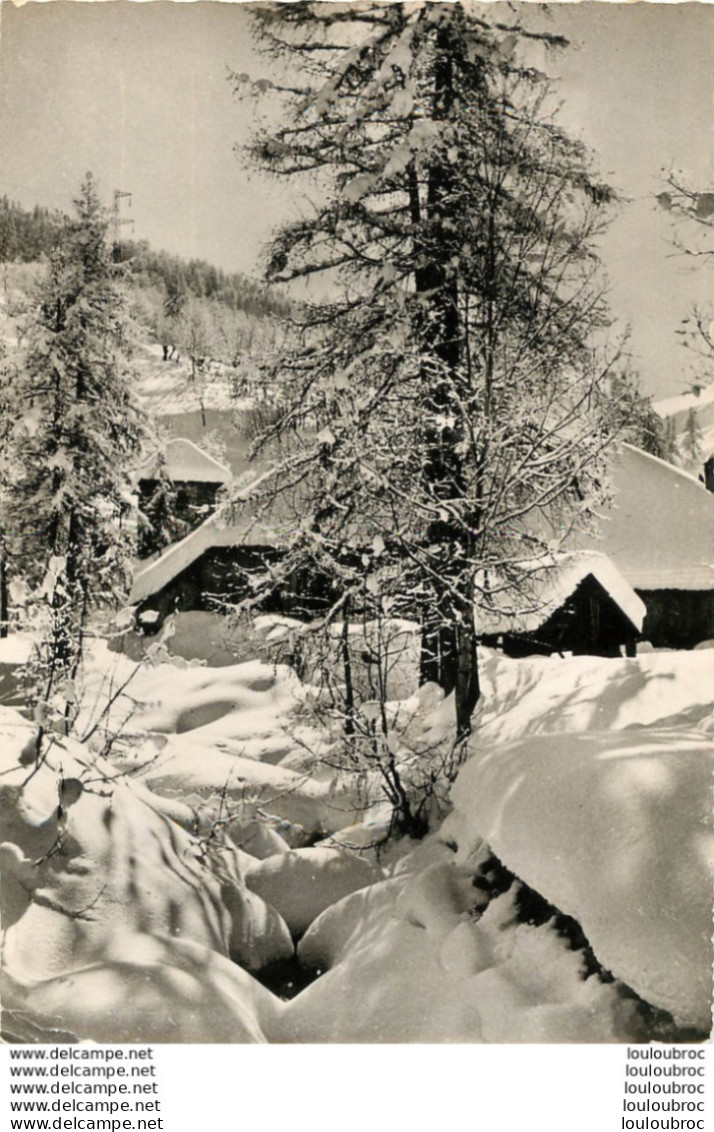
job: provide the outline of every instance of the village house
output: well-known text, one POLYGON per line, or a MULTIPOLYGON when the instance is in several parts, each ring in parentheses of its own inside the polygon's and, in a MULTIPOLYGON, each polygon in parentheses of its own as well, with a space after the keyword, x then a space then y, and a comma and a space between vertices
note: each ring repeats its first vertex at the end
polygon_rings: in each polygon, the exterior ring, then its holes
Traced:
POLYGON ((218 507, 218 493, 232 478, 230 470, 188 439, 174 437, 139 469, 137 480, 139 509, 145 520, 144 526, 140 529, 139 556, 144 558, 161 550, 168 544, 197 528, 218 507))
MULTIPOLYGON (((657 647, 690 648, 714 637, 714 497, 695 477, 632 446, 624 445, 612 468, 613 504, 602 513, 597 530, 580 539, 580 553, 555 557, 551 566, 535 575, 533 592, 513 605, 495 603, 488 615, 480 614, 479 633, 486 643, 499 645, 510 655, 563 652, 603 655, 635 654, 637 640, 645 639, 657 647)), ((214 514, 152 561, 141 565, 136 574, 131 599, 141 613, 149 611, 156 626, 170 613, 195 610, 218 610, 242 599, 246 593, 246 578, 276 561, 288 542, 293 523, 286 517, 258 521, 245 510, 233 514, 227 509, 214 514)))
POLYGON ((211 516, 187 536, 169 547, 156 559, 140 564, 135 574, 131 598, 141 614, 147 611, 158 614, 155 624, 160 624, 170 613, 200 610, 215 611, 240 600, 246 595, 246 577, 278 558, 287 541, 289 524, 257 522, 245 513, 234 516, 228 507, 211 516))
POLYGON ((508 656, 565 654, 606 656, 635 655, 637 641, 641 635, 646 610, 644 604, 608 557, 602 554, 582 551, 552 556, 551 562, 539 564, 530 585, 527 578, 515 588, 499 590, 491 585, 488 590, 490 602, 480 606, 477 616, 477 630, 484 644, 501 649, 508 656))
POLYGON ((642 632, 643 638, 657 647, 691 648, 701 642, 714 639, 714 495, 694 476, 630 445, 624 445, 612 469, 613 503, 601 516, 598 535, 585 544, 607 555, 643 601, 647 610, 642 632))

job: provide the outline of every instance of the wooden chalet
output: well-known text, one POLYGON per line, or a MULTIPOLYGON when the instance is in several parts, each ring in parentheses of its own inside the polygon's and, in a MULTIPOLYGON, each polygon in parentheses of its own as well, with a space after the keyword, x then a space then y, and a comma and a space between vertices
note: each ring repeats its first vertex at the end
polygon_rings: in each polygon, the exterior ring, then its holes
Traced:
POLYGON ((494 575, 481 577, 479 587, 484 595, 476 617, 477 632, 484 643, 514 657, 571 653, 577 655, 620 656, 623 652, 634 657, 645 614, 645 606, 611 561, 603 555, 590 552, 557 555, 533 568, 515 584, 508 584, 494 575))
POLYGON ((609 557, 646 606, 642 637, 657 647, 690 648, 703 641, 714 639, 714 494, 692 475, 630 445, 624 445, 612 469, 613 503, 601 517, 597 535, 585 542, 589 548, 599 550, 609 557))

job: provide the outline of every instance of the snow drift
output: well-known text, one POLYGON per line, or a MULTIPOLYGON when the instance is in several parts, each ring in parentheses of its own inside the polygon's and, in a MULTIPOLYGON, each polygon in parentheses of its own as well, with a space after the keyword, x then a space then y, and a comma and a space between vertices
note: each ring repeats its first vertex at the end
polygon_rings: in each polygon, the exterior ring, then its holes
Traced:
POLYGON ((442 833, 458 843, 458 859, 464 862, 485 839, 505 865, 557 908, 579 921, 600 963, 649 1002, 671 1013, 679 1025, 708 1031, 711 1021, 712 946, 711 933, 713 842, 711 828, 712 743, 699 732, 651 729, 599 734, 538 736, 476 752, 460 773, 451 795, 455 808, 442 833))
POLYGON ((615 984, 606 984, 583 970, 583 954, 571 950, 550 924, 536 927, 518 923, 513 891, 506 892, 486 905, 473 882, 480 862, 458 865, 451 850, 433 838, 407 857, 390 878, 352 894, 325 911, 308 930, 298 949, 303 964, 327 971, 287 1005, 274 1019, 273 1040, 323 1042, 554 1042, 572 1040, 591 1042, 633 1041, 641 1035, 635 1002, 624 998, 615 984))
MULTIPOLYGON (((453 816, 418 848, 404 840, 378 846, 392 828, 386 802, 365 810, 366 777, 337 773, 329 756, 333 737, 305 707, 306 688, 286 666, 255 661, 218 668, 185 661, 134 664, 92 641, 78 732, 91 737, 83 744, 57 737, 36 766, 35 728, 13 711, 0 712, 0 790, 5 820, 2 856, 6 1031, 20 1040, 267 1041, 631 1041, 652 1039, 651 1011, 631 993, 672 1014, 684 1034, 709 1030, 711 884, 709 880, 712 652, 654 654, 626 660, 587 657, 512 661, 482 649, 484 695, 470 754, 453 791, 453 816), (302 935, 298 958, 307 970, 324 972, 289 1002, 283 1004, 250 974, 294 959, 292 938, 302 935), (527 922, 520 903, 526 886, 578 924, 614 982, 603 981, 583 946, 564 934, 558 916, 527 922), (481 883, 493 851, 503 863, 506 883, 485 896, 481 883), (94 753, 110 745, 111 762, 94 753)), ((387 707, 398 759, 421 761, 453 735, 453 701, 431 685, 387 707)))
MULTIPOLYGON (((208 840, 194 837, 173 820, 179 818, 190 824, 191 814, 152 796, 146 788, 129 783, 75 740, 46 736, 38 759, 37 728, 7 708, 0 715, 0 796, 5 840, 0 847, 4 938, 3 963, 10 990, 4 993, 5 1004, 30 1014, 47 1009, 57 1027, 97 1038, 126 1032, 121 1010, 98 1028, 92 1021, 126 998, 128 1015, 137 1022, 136 1040, 188 1040, 183 1034, 199 1035, 203 1023, 177 1023, 169 1014, 149 1025, 152 1003, 186 989, 185 1015, 191 1001, 211 998, 213 971, 233 969, 230 959, 252 970, 294 953, 288 930, 279 914, 246 888, 242 878, 242 856, 237 850, 215 849, 208 840), (189 943, 194 950, 190 978, 185 972, 189 943), (86 985, 92 996, 77 994, 86 985)), ((249 995, 244 1004, 243 1032, 253 1037, 259 1030, 249 995)), ((234 978, 234 1007, 241 987, 253 990, 250 976, 242 972, 234 978)), ((206 1041, 211 1037, 210 1012, 204 1015, 206 1041)))

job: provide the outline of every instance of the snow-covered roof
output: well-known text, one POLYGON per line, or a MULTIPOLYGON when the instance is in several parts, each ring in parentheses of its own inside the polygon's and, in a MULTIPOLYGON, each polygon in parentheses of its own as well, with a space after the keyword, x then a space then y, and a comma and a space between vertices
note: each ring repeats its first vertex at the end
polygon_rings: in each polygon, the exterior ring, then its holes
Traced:
POLYGON ((637 589, 714 590, 714 496, 692 475, 630 445, 623 445, 611 472, 614 494, 613 505, 603 513, 599 525, 600 538, 585 540, 587 548, 601 551, 610 558, 630 585, 637 589))
POLYGON ((290 523, 277 521, 269 524, 245 514, 237 518, 231 515, 231 509, 227 507, 219 510, 185 538, 167 548, 159 557, 140 568, 135 575, 130 598, 131 603, 137 603, 160 591, 206 552, 211 549, 223 547, 252 546, 270 546, 279 547, 285 544, 292 528, 290 523))
MULTIPOLYGON (((594 575, 635 624, 638 608, 631 603, 630 589, 714 590, 714 496, 694 476, 630 445, 624 445, 612 469, 614 504, 603 513, 599 525, 599 537, 581 537, 579 549, 589 552, 594 575)), ((244 507, 236 516, 231 508, 222 509, 180 542, 168 548, 158 559, 142 567, 136 574, 131 599, 134 603, 158 592, 210 548, 245 545, 284 546, 299 518, 276 514, 270 522, 253 518, 248 496, 244 507)), ((569 594, 576 585, 575 574, 586 567, 572 559, 569 569, 557 571, 557 594, 570 584, 569 594)), ((540 610, 544 603, 534 602, 540 610)))
POLYGON ((230 470, 188 439, 182 438, 174 438, 167 443, 161 454, 157 453, 139 469, 137 479, 154 479, 163 474, 175 482, 196 482, 227 483, 231 478, 230 470))
POLYGON ((617 605, 640 633, 647 608, 611 560, 603 554, 586 551, 555 555, 549 562, 535 565, 524 587, 504 589, 502 593, 496 593, 493 609, 479 608, 477 615, 477 629, 483 634, 528 633, 536 631, 560 608, 586 578, 593 577, 617 605))

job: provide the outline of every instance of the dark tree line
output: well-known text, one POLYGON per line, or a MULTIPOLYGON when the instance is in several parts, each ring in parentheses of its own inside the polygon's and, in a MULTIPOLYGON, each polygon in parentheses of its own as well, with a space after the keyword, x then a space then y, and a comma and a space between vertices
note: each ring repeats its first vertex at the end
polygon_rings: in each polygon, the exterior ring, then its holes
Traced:
POLYGON ((35 262, 49 255, 57 240, 65 220, 61 213, 36 206, 29 210, 3 196, 0 200, 0 262, 35 262))

